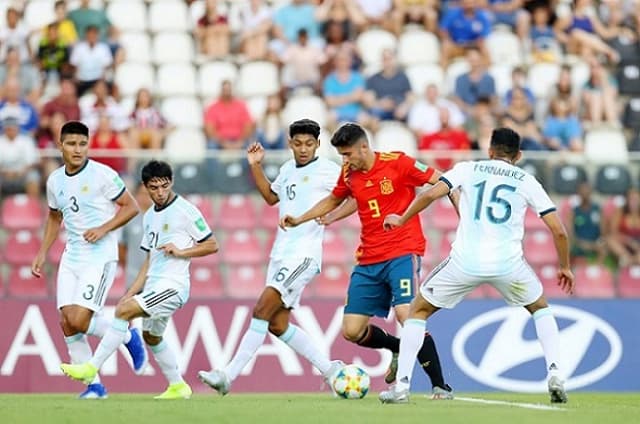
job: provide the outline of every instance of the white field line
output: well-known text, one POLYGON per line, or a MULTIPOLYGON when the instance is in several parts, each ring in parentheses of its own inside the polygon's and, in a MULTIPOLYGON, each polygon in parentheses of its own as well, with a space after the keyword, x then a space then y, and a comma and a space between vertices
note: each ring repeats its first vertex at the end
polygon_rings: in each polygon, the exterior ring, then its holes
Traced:
POLYGON ((513 402, 497 400, 491 400, 475 398, 465 397, 460 397, 456 396, 454 400, 476 403, 507 406, 514 407, 529 409, 542 410, 563 411, 567 411, 567 409, 559 407, 547 405, 539 404, 517 402, 513 402))

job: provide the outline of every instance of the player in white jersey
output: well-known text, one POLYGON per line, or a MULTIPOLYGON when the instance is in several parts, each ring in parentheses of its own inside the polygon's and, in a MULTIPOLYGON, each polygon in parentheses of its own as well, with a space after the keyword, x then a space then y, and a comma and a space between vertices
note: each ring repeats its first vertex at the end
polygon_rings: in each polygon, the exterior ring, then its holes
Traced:
POLYGON ((62 364, 61 369, 67 376, 80 381, 90 381, 113 352, 115 352, 124 337, 130 320, 143 316, 143 338, 150 347, 159 366, 169 383, 167 390, 155 399, 188 399, 193 392, 180 374, 174 353, 162 337, 169 318, 188 301, 190 286, 190 258, 204 256, 217 252, 218 245, 200 211, 192 204, 172 191, 173 181, 171 168, 167 163, 153 160, 142 168, 142 180, 154 204, 143 216, 144 235, 140 247, 149 253, 131 287, 117 305, 112 325, 89 361, 82 364, 62 364))
POLYGON ((492 285, 501 293, 508 304, 525 308, 532 314, 537 334, 543 350, 547 366, 549 392, 552 403, 563 403, 567 401, 559 360, 559 337, 557 324, 544 296, 541 283, 523 257, 522 245, 525 212, 529 206, 537 212, 552 233, 559 261, 558 283, 568 294, 573 290, 574 277, 570 269, 568 237, 550 198, 535 178, 514 164, 521 158, 520 135, 508 128, 500 128, 493 131, 489 151, 490 160, 461 162, 441 177, 438 183, 415 199, 402 216, 388 215, 384 222, 385 228, 394 228, 402 225, 437 199, 449 194, 451 190, 460 189, 460 219, 455 240, 449 257, 433 270, 421 285, 420 296, 415 296, 410 309, 410 316, 402 330, 397 385, 379 395, 382 403, 407 403, 414 362, 421 343, 426 319, 441 308, 452 308, 477 286, 486 282, 492 285))
MULTIPOLYGON (((267 275, 266 287, 254 307, 251 323, 241 342, 235 355, 224 369, 198 372, 199 379, 223 395, 228 393, 230 386, 263 343, 268 331, 277 336, 295 351, 310 361, 322 374, 329 384, 332 380, 332 376, 345 365, 340 361, 332 361, 316 348, 308 335, 300 328, 289 322, 291 309, 297 307, 303 290, 321 270, 324 227, 316 222, 309 222, 287 231, 279 229, 271 252, 267 275)), ((279 216, 300 214, 330 193, 333 188, 341 170, 337 164, 315 155, 319 145, 320 126, 312 120, 302 118, 289 126, 289 145, 295 157, 283 164, 275 181, 271 183, 264 174, 261 164, 265 154, 262 146, 257 142, 248 147, 248 159, 258 190, 269 205, 279 204, 279 216)))
MULTIPOLYGON (((91 356, 91 349, 85 335, 103 337, 110 324, 101 312, 114 278, 118 256, 117 237, 114 230, 123 226, 139 212, 136 202, 126 190, 123 182, 116 172, 107 166, 88 159, 89 133, 87 128, 82 122, 70 121, 63 125, 58 144, 62 154, 64 165, 51 173, 47 181, 47 201, 50 208, 40 249, 32 264, 32 274, 39 278, 48 251, 58 235, 62 222, 67 232, 67 242, 59 266, 57 278, 57 307, 60 311, 62 328, 71 361, 75 363, 86 362, 91 356), (116 205, 121 208, 116 212, 116 205)), ((126 331, 124 342, 131 355, 135 373, 140 373, 146 364, 147 358, 142 339, 137 331, 126 331)), ((108 397, 105 389, 97 376, 81 395, 81 399, 100 399, 108 397)))

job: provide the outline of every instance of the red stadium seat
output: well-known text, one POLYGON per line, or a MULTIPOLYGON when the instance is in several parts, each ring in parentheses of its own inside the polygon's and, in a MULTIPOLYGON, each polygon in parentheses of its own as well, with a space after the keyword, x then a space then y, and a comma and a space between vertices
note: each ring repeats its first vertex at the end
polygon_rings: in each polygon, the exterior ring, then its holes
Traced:
POLYGON ((232 266, 227 269, 226 291, 227 295, 233 298, 248 299, 257 299, 264 289, 266 278, 263 266, 255 266, 244 265, 240 266, 232 266))
POLYGON ((559 285, 558 287, 557 270, 557 266, 553 265, 544 265, 537 269, 534 269, 541 282, 543 286, 543 292, 546 298, 567 298, 571 296, 563 291, 559 285))
POLYGON ((557 257, 551 233, 547 230, 531 231, 525 235, 523 248, 526 259, 533 265, 540 265, 553 264, 557 262, 557 257))
POLYGON ((2 227, 10 230, 29 229, 33 230, 40 229, 44 221, 44 214, 40 201, 24 194, 18 194, 6 198, 3 203, 1 211, 2 221, 2 227))
POLYGON ((219 211, 219 217, 218 224, 221 228, 234 230, 239 229, 254 229, 257 225, 257 216, 255 208, 249 196, 239 195, 236 194, 224 197, 219 211))
POLYGON ((459 219, 455 209, 448 198, 443 198, 436 201, 427 213, 430 219, 431 228, 447 231, 455 230, 457 227, 459 219))
POLYGON ((615 292, 613 276, 607 268, 597 265, 577 266, 574 271, 576 282, 575 292, 578 297, 587 298, 610 298, 615 297, 615 292))
POLYGON ((343 264, 352 262, 353 256, 353 250, 349 250, 345 241, 340 233, 327 228, 324 233, 323 246, 323 263, 328 264, 343 264))
POLYGON ((526 231, 535 231, 544 230, 547 228, 546 225, 542 219, 535 211, 528 207, 525 216, 525 220, 524 222, 526 231))
POLYGON ((361 223, 357 211, 355 213, 332 224, 331 224, 330 228, 342 230, 360 231, 361 227, 361 223))
MULTIPOLYGON (((126 278, 126 274, 122 266, 118 264, 116 271, 115 277, 112 285, 108 293, 108 299, 112 299, 117 300, 121 298, 126 292, 127 283, 126 278)), ((133 281, 130 282, 132 285, 133 281)))
POLYGON ((227 265, 247 265, 263 263, 267 256, 255 234, 251 232, 243 230, 239 230, 229 234, 225 239, 221 250, 223 259, 227 265))
POLYGON ((347 290, 350 277, 350 273, 345 266, 335 265, 327 265, 329 266, 324 266, 322 272, 314 278, 311 284, 313 289, 314 296, 321 298, 342 299, 346 298, 347 290))
MULTIPOLYGON (((214 254, 204 256, 192 258, 191 261, 191 267, 198 266, 203 266, 207 267, 218 266, 221 262, 221 256, 220 251, 214 254)), ((224 248, 226 246, 221 246, 220 249, 224 248)))
POLYGON ((626 267, 621 269, 619 274, 618 287, 619 292, 620 296, 630 298, 640 298, 640 266, 635 265, 635 266, 626 267))
POLYGON ((8 296, 23 298, 44 298, 48 297, 48 283, 46 275, 43 274, 41 278, 36 278, 31 274, 31 270, 29 266, 16 266, 18 267, 13 267, 9 275, 8 286, 8 296))
POLYGON ((185 199, 192 203, 198 208, 209 225, 213 229, 214 218, 214 214, 213 207, 211 200, 206 196, 194 194, 185 195, 185 199))
POLYGON ((191 296, 194 298, 219 298, 223 296, 224 290, 223 284, 219 269, 217 266, 212 267, 202 266, 195 266, 192 264, 190 269, 191 281, 191 296))
POLYGON ((442 232, 438 250, 439 263, 447 257, 448 257, 451 250, 451 245, 455 239, 456 235, 456 231, 449 231, 443 234, 442 232))
POLYGON ((48 253, 48 260, 52 265, 56 265, 60 263, 61 257, 64 251, 67 237, 65 231, 61 230, 58 236, 52 245, 48 253))
POLYGON ((40 238, 31 232, 26 230, 20 230, 10 235, 5 244, 5 251, 4 258, 10 265, 29 265, 31 264, 39 249, 40 245, 40 238))
POLYGON ((277 227, 279 222, 279 209, 278 204, 271 206, 263 202, 263 205, 259 213, 258 223, 261 228, 268 229, 273 229, 277 227))

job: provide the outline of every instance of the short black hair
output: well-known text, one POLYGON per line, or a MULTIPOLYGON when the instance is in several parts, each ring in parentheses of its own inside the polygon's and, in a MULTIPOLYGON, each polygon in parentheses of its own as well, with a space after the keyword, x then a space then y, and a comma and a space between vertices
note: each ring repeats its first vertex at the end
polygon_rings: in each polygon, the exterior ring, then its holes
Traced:
POLYGON ((66 134, 77 134, 86 136, 88 139, 89 135, 89 130, 87 126, 83 123, 79 121, 68 121, 61 127, 60 138, 61 142, 66 134))
POLYGON ((173 172, 171 166, 166 162, 153 159, 146 164, 145 164, 141 171, 141 179, 145 187, 151 180, 156 178, 161 179, 167 179, 171 181, 173 176, 173 172))
POLYGON ((506 127, 494 129, 491 136, 490 146, 496 153, 503 154, 511 158, 514 158, 520 150, 521 142, 521 138, 519 134, 510 128, 506 127))
POLYGON ((298 134, 305 134, 312 135, 317 141, 320 133, 320 126, 317 122, 310 119, 301 119, 293 122, 289 127, 289 137, 292 138, 298 134))
POLYGON ((331 139, 331 144, 335 147, 347 147, 355 145, 359 141, 363 138, 367 138, 366 134, 363 128, 359 125, 355 123, 345 123, 334 133, 331 139))

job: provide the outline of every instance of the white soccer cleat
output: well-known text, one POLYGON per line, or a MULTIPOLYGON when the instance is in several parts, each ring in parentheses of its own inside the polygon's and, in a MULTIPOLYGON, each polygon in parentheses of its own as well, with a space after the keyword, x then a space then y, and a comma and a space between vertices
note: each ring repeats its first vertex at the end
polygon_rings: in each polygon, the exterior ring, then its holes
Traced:
POLYGON ((224 396, 229 392, 231 384, 227 375, 221 370, 214 370, 209 372, 203 371, 198 371, 198 377, 200 381, 217 391, 220 395, 224 396))
POLYGON ((566 392, 564 388, 564 383, 560 378, 556 376, 551 376, 548 382, 548 390, 550 395, 550 399, 551 403, 567 403, 568 399, 566 392))
POLYGON ((334 385, 335 379, 340 370, 344 368, 347 365, 343 361, 339 360, 334 360, 336 361, 331 361, 331 366, 327 372, 323 376, 325 382, 330 388, 333 395, 337 397, 337 393, 335 392, 334 385))
POLYGON ((386 391, 382 391, 379 395, 379 400, 384 404, 404 404, 409 403, 410 395, 409 389, 406 389, 398 391, 396 390, 396 386, 392 386, 386 391))

